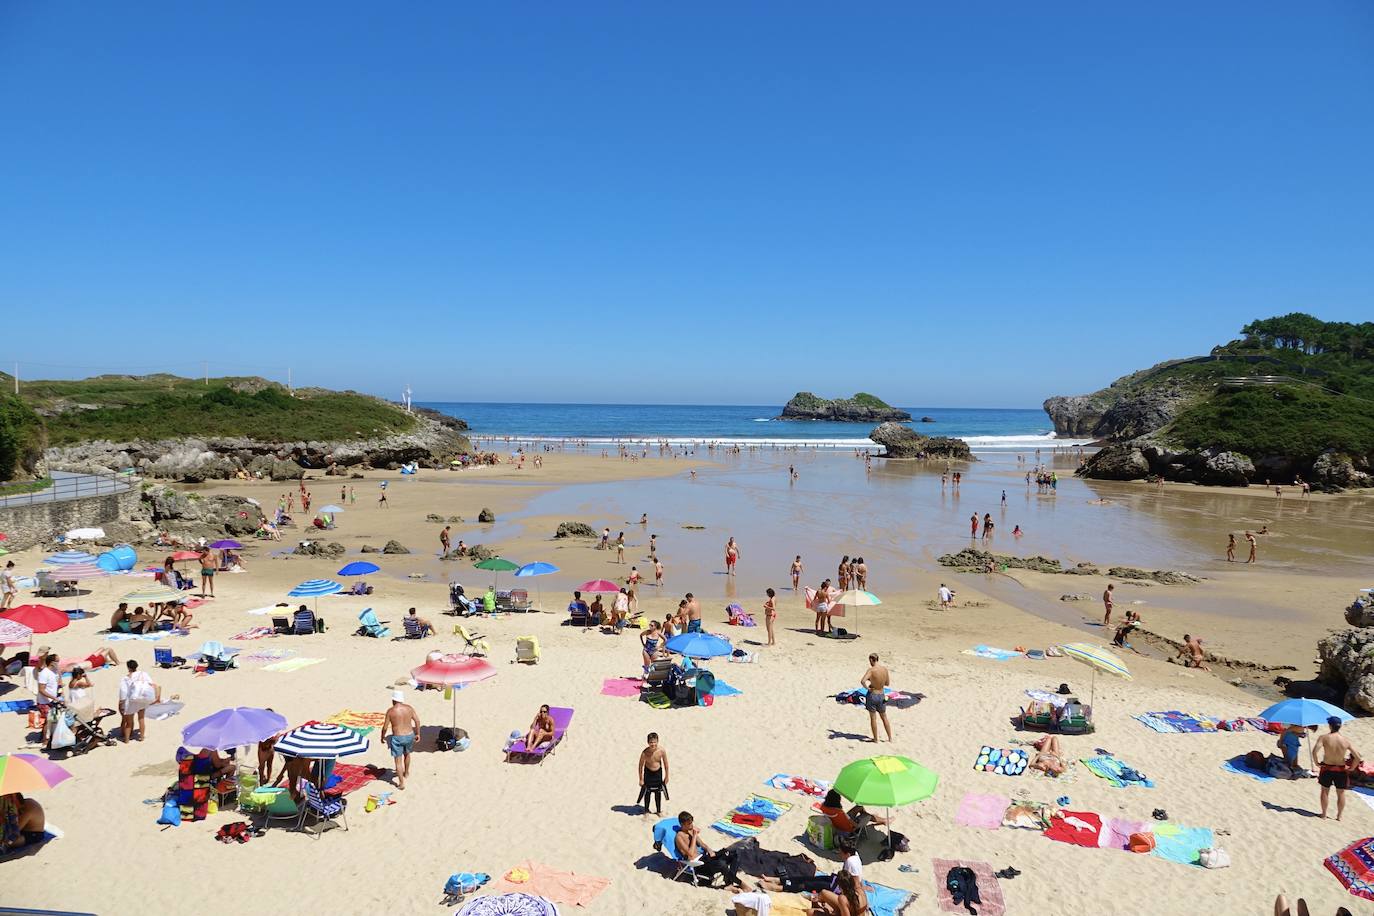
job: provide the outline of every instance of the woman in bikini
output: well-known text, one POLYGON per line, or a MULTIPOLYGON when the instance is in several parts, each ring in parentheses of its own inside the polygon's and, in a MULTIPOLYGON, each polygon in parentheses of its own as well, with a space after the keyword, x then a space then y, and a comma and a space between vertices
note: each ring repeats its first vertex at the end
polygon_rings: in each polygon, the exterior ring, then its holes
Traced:
POLYGON ((854 587, 859 590, 866 590, 867 582, 867 569, 865 561, 862 557, 857 557, 852 565, 851 570, 854 580, 854 587))
POLYGON ((643 648, 643 664, 646 669, 650 666, 656 656, 662 634, 662 630, 658 621, 651 621, 648 629, 640 634, 643 648))
POLYGON ((817 590, 813 604, 813 609, 815 613, 815 632, 817 636, 823 636, 830 625, 829 615, 831 595, 830 579, 823 581, 817 590))
POLYGON ((767 599, 763 608, 767 632, 767 645, 771 646, 776 644, 775 639, 774 630, 777 614, 774 589, 768 588, 766 592, 767 599))
POLYGON ((526 749, 532 751, 538 748, 541 744, 552 740, 554 736, 554 724, 550 714, 550 707, 546 704, 540 706, 539 710, 524 738, 526 749))
POLYGON ((850 558, 846 554, 839 563, 837 571, 837 577, 838 587, 841 592, 848 590, 850 582, 851 570, 850 558))

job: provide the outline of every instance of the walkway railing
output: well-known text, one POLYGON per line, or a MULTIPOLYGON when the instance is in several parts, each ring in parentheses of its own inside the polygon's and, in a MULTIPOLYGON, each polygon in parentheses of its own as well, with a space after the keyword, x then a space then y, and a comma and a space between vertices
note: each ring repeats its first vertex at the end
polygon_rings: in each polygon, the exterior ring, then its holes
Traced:
POLYGON ((4 491, 0 486, 0 509, 49 502, 63 502, 87 497, 116 494, 126 492, 140 485, 142 479, 131 474, 83 474, 68 472, 54 471, 52 485, 41 490, 7 496, 2 495, 4 491))

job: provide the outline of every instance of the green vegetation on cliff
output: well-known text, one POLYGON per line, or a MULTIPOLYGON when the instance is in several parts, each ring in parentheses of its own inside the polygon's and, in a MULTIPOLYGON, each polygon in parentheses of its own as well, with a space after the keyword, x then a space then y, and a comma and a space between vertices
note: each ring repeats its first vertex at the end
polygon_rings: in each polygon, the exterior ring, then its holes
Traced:
POLYGON ((1351 454, 1367 454, 1374 450, 1374 406, 1346 395, 1336 395, 1300 384, 1222 391, 1185 409, 1160 435, 1164 440, 1191 449, 1218 448, 1252 456, 1279 455, 1308 460, 1328 449, 1351 454))
MULTIPOLYGON (((16 480, 32 476, 45 446, 44 424, 31 407, 12 394, 0 394, 0 481, 16 480)), ((12 385, 12 377, 0 377, 0 384, 8 380, 12 385)))

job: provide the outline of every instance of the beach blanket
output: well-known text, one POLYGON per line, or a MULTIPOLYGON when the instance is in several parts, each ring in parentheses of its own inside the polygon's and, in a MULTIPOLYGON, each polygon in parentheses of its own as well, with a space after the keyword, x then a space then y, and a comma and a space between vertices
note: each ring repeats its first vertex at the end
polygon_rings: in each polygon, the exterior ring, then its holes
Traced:
POLYGON ((717 679, 712 690, 712 696, 719 698, 740 695, 743 691, 730 685, 722 680, 717 679))
POLYGON ((783 814, 792 808, 793 804, 754 794, 751 794, 744 802, 711 825, 714 829, 725 834, 741 838, 755 836, 770 826, 783 814))
POLYGON ((542 896, 561 906, 587 906, 610 885, 609 879, 595 876, 582 875, 569 871, 561 871, 540 863, 526 861, 520 863, 490 885, 491 893, 521 893, 542 896))
MULTIPOLYGON (((865 881, 864 888, 868 903, 871 916, 898 916, 914 896, 911 892, 871 882, 865 881)), ((980 909, 980 913, 985 912, 980 909)))
POLYGON ((104 636, 105 641, 127 641, 131 640, 152 641, 156 641, 162 639, 167 633, 167 631, 159 631, 152 633, 137 634, 127 633, 110 633, 104 636))
POLYGON ((1103 825, 1099 839, 1099 847, 1105 849, 1127 850, 1130 836, 1135 833, 1149 832, 1148 825, 1144 822, 1120 818, 1111 818, 1103 825))
POLYGON ((326 794, 342 796, 367 786, 371 782, 382 778, 382 771, 373 765, 360 765, 335 763, 325 789, 326 794))
POLYGON ((1030 761, 1027 752, 1021 749, 1001 749, 983 745, 974 765, 975 770, 996 773, 1000 775, 1015 776, 1021 775, 1026 769, 1030 761))
POLYGON ((182 702, 169 700, 150 705, 145 710, 145 717, 158 721, 164 720, 180 713, 185 706, 182 702))
POLYGON ((638 697, 642 688, 643 682, 641 678, 632 678, 621 677, 604 679, 600 694, 615 697, 638 697))
POLYGON ((1118 788, 1137 786, 1154 788, 1154 783, 1120 760, 1109 755, 1101 755, 1091 758, 1080 759, 1089 771, 1106 780, 1118 788))
POLYGON ((1059 809, 1047 803, 1024 801, 1014 801, 1003 813, 1002 826, 1019 829, 1045 830, 1050 824, 1053 817, 1059 814, 1059 809))
POLYGON ((290 649, 264 649, 246 656, 239 657, 238 661, 248 661, 261 663, 266 662, 280 661, 296 654, 296 650, 290 649))
POLYGON ((997 829, 1001 827, 1004 814, 1011 802, 1009 797, 991 794, 967 793, 961 800, 955 813, 955 823, 961 826, 989 829, 997 829))
POLYGON ((13 700, 0 702, 0 712, 12 712, 25 713, 36 705, 36 701, 29 699, 13 700))
MULTIPOLYGON (((868 691, 865 687, 857 689, 842 691, 834 695, 835 700, 840 703, 846 703, 854 705, 861 705, 865 702, 868 691)), ((884 697, 889 701, 900 701, 910 699, 910 695, 898 691, 894 691, 890 688, 884 688, 884 697)))
POLYGON ((1045 831, 1046 837, 1057 841, 1090 848, 1099 848, 1102 823, 1099 815, 1089 812, 1062 810, 1059 814, 1051 818, 1049 827, 1045 831))
POLYGON ((776 774, 765 781, 765 785, 774 788, 797 793, 817 799, 823 799, 830 787, 830 783, 826 781, 783 774, 776 774))
POLYGON ((1349 792, 1372 809, 1374 809, 1374 789, 1368 787, 1356 786, 1352 786, 1349 792))
POLYGON ((1374 900, 1374 887, 1367 878, 1374 867, 1374 850, 1368 837, 1355 842, 1326 858, 1323 864, 1352 895, 1367 899, 1374 900))
POLYGON ((207 603, 207 599, 203 598, 192 598, 182 602, 182 606, 186 609, 195 609, 207 603))
POLYGON ((1234 757, 1222 763, 1221 768, 1230 772, 1239 774, 1261 782, 1269 782, 1274 781, 1274 777, 1269 776, 1266 772, 1252 769, 1245 762, 1245 754, 1234 757))
POLYGON ((266 671, 285 672, 292 672, 325 661, 323 658, 295 658, 277 662, 265 666, 262 670, 266 671))
POLYGON ((1201 867, 1199 860, 1199 850, 1213 846, 1214 841, 1211 829, 1182 827, 1168 822, 1156 824, 1153 832, 1157 844, 1151 855, 1171 861, 1201 867))
POLYGON ((274 635, 273 627, 261 626, 252 628, 231 637, 231 641, 255 640, 274 635))
POLYGON ((1002 916, 1006 911, 1005 900, 997 879, 989 863, 967 860, 932 859, 932 870, 936 888, 936 903, 940 910, 953 913, 967 914, 970 910, 962 905, 956 905, 947 886, 948 871, 956 867, 967 867, 975 874, 979 898, 983 903, 972 905, 978 916, 1002 916))
POLYGON ((1151 714, 1140 714, 1132 717, 1153 731, 1160 733, 1177 733, 1177 729, 1173 727, 1170 723, 1161 718, 1151 714))
POLYGON ((1024 653, 979 644, 972 649, 963 650, 962 654, 969 655, 981 658, 1001 661, 1024 657, 1024 653))
POLYGON ((379 728, 385 723, 385 713, 379 712, 362 712, 349 709, 344 709, 323 720, 327 723, 336 724, 356 730, 379 728))
POLYGON ((646 692, 641 699, 654 709, 666 709, 671 707, 672 703, 668 696, 661 691, 656 690, 646 692))

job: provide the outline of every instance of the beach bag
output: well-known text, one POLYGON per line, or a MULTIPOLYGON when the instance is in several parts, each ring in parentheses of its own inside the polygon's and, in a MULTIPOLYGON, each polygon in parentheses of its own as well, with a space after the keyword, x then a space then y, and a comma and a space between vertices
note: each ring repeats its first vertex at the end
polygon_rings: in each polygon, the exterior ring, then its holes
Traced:
POLYGON ((1200 849, 1199 856, 1199 862, 1204 868, 1217 869, 1231 866, 1230 856, 1225 850, 1218 847, 1200 849))
POLYGON ((161 825, 178 826, 181 824, 181 813, 180 808, 177 802, 174 798, 169 798, 164 801, 161 815, 156 822, 161 825))
POLYGON ((37 706, 29 710, 27 726, 31 730, 38 731, 42 731, 46 729, 47 715, 47 706, 37 706))
POLYGON ((1128 841, 1128 850, 1134 853, 1149 853, 1154 849, 1156 844, 1155 839, 1152 833, 1145 832, 1135 833, 1130 835, 1128 841))
POLYGON ((446 751, 454 749, 457 745, 458 737, 454 729, 449 727, 442 727, 439 731, 436 741, 437 750, 446 751))
POLYGON ((1282 779, 1289 779, 1293 778, 1293 772, 1286 762, 1276 756, 1271 756, 1267 761, 1265 766, 1262 768, 1269 776, 1282 779))
POLYGON ((59 713, 53 718, 52 734, 50 746, 53 750, 57 750, 72 747, 76 742, 75 736, 67 721, 66 715, 59 713))
POLYGON ((829 818, 822 815, 813 815, 808 820, 806 830, 806 838, 809 843, 819 849, 825 850, 834 848, 834 829, 829 818))

